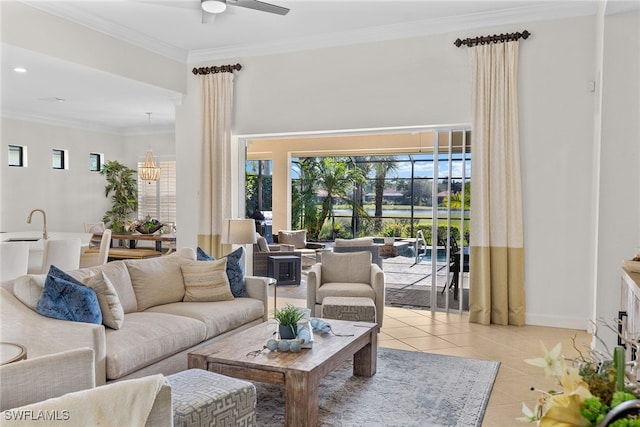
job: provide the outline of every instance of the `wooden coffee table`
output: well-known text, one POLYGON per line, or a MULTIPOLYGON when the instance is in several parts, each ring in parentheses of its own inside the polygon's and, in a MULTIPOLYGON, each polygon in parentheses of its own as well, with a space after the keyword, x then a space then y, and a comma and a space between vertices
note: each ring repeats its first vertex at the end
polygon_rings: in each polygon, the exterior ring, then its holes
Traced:
POLYGON ((371 377, 376 373, 377 359, 377 325, 373 323, 333 320, 328 321, 336 334, 353 336, 314 333, 314 341, 312 349, 302 349, 300 353, 282 352, 271 352, 265 349, 256 356, 249 354, 262 348, 275 331, 275 325, 264 323, 224 338, 210 345, 188 354, 188 368, 198 368, 225 375, 246 380, 285 385, 285 417, 287 426, 316 426, 318 421, 318 388, 320 379, 338 367, 353 356, 353 375, 371 377))

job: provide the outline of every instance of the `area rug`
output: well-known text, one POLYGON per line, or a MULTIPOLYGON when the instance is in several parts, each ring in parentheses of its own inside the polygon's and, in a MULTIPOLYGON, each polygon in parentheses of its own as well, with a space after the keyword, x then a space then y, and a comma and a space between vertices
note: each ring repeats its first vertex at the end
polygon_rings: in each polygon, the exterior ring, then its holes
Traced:
MULTIPOLYGON (((352 376, 352 362, 346 363, 322 379, 319 390, 319 426, 343 427, 352 426, 413 426, 428 427, 451 426, 466 427, 481 426, 484 414, 499 366, 499 362, 477 360, 451 356, 383 348, 378 348, 377 374, 370 378, 352 376)), ((257 390, 257 426, 284 426, 284 390, 282 386, 255 382, 257 390)))

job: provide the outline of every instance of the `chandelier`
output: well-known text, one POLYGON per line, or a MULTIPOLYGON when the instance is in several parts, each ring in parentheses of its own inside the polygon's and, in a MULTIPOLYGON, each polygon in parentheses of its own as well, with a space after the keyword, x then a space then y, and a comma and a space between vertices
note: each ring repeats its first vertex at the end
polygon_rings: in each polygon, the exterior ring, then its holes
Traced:
POLYGON ((138 174, 139 178, 145 181, 156 181, 159 179, 161 170, 156 164, 151 150, 148 150, 146 154, 146 158, 142 166, 138 167, 138 174))
MULTIPOLYGON (((146 154, 145 160, 141 167, 138 168, 138 174, 139 178, 145 181, 151 182, 152 181, 157 181, 160 177, 160 173, 161 169, 157 165, 153 157, 151 149, 149 149, 146 154)), ((151 112, 144 113, 148 116, 148 124, 150 128, 150 124, 151 112)))

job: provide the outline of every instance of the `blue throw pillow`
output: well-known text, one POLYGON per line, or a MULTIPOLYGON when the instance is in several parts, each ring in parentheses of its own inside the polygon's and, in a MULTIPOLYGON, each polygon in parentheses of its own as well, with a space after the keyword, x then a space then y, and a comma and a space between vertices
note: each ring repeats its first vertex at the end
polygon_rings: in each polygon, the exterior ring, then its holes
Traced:
MULTIPOLYGON (((230 283, 231 291, 234 297, 247 297, 244 281, 244 266, 242 260, 243 248, 241 247, 221 258, 227 258, 227 264, 226 271, 228 279, 230 283)), ((196 252, 198 261, 212 261, 216 259, 198 246, 196 252)))
POLYGON ((196 251, 197 255, 197 260, 200 261, 213 261, 216 259, 215 258, 211 256, 201 248, 199 247, 198 246, 196 251))
POLYGON ((236 297, 247 297, 244 281, 244 266, 242 260, 243 252, 243 248, 241 247, 226 255, 227 263, 226 271, 230 285, 232 294, 236 297))
POLYGON ((41 315, 57 319, 64 320, 98 324, 102 324, 102 315, 97 297, 94 290, 85 286, 65 273, 53 266, 46 278, 43 291, 37 303, 36 310, 41 315))

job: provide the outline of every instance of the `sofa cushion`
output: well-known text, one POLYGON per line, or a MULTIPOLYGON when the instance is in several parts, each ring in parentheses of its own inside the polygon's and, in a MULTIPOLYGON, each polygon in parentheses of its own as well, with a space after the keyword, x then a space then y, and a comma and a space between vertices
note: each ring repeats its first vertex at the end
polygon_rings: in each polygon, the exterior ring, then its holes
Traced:
POLYGON ((375 291, 368 283, 355 283, 333 282, 331 283, 327 283, 318 288, 316 294, 316 304, 322 304, 324 297, 365 297, 370 298, 375 301, 376 296, 375 291))
POLYGON ((118 298, 123 308, 124 314, 138 311, 138 306, 129 271, 124 261, 121 260, 109 262, 103 265, 89 268, 92 272, 96 273, 100 271, 104 273, 105 277, 112 283, 118 295, 118 298))
POLYGON ((181 268, 181 264, 191 262, 188 258, 164 256, 161 257, 137 260, 124 260, 129 272, 136 297, 139 312, 151 307, 158 305, 181 301, 184 297, 185 291, 181 268))
POLYGON ((215 261, 194 261, 187 264, 181 265, 182 273, 185 285, 185 295, 182 301, 201 302, 225 301, 234 299, 230 287, 226 272, 227 258, 215 261))
POLYGON ((297 249, 306 249, 306 230, 284 231, 282 230, 278 232, 278 243, 283 244, 288 244, 293 245, 297 249))
POLYGON ((44 288, 36 306, 36 312, 44 316, 62 320, 74 321, 87 323, 102 324, 102 315, 96 294, 94 290, 85 286, 52 265, 45 281, 44 288))
MULTIPOLYGON (((105 331, 107 353, 106 358, 106 371, 108 380, 115 380, 193 346, 203 341, 206 335, 205 323, 191 318, 147 311, 126 314, 123 325, 119 330, 109 329, 105 331)), ((202 303, 179 303, 183 304, 204 304, 202 303)))
POLYGON ((45 274, 27 274, 19 277, 15 279, 13 293, 24 305, 35 311, 37 303, 42 293, 47 275, 45 274))
POLYGON ((221 258, 221 259, 226 258, 227 260, 226 270, 232 293, 234 297, 247 297, 244 281, 244 248, 240 247, 232 252, 221 258))
MULTIPOLYGON (((241 247, 219 259, 227 258, 227 264, 226 271, 232 293, 234 297, 247 297, 244 281, 244 249, 241 247)), ((205 251, 198 247, 197 250, 197 257, 198 261, 212 261, 216 259, 205 252, 205 251)))
POLYGON ((120 329, 124 320, 124 313, 123 308, 119 300, 117 292, 110 280, 105 276, 104 272, 97 272, 99 273, 87 279, 84 283, 95 291, 102 315, 102 324, 113 329, 120 329))
POLYGON ((322 281, 321 288, 325 283, 338 282, 345 282, 370 283, 372 252, 364 251, 362 252, 339 253, 331 252, 326 252, 322 254, 321 272, 322 281))
POLYGON ((158 306, 149 309, 144 313, 153 312, 162 313, 193 318, 202 322, 206 325, 206 339, 208 339, 229 331, 255 320, 261 320, 264 314, 264 304, 261 300, 250 298, 237 298, 232 301, 210 302, 186 302, 169 304, 158 306))

